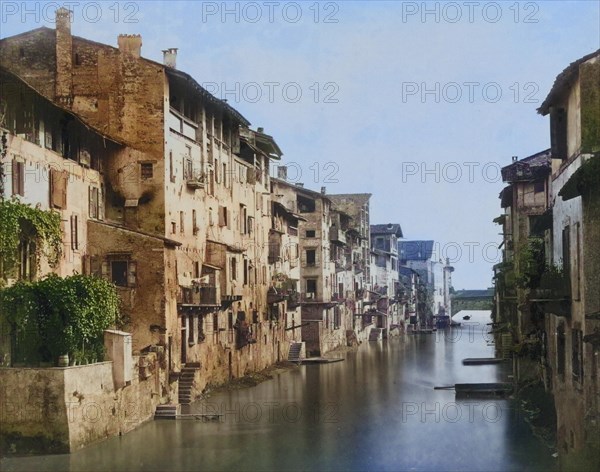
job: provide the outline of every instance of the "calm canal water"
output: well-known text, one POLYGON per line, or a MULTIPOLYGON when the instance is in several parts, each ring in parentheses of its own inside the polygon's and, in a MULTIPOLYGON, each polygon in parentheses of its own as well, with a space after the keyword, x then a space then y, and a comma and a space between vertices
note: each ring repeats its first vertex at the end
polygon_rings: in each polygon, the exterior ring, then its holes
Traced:
MULTIPOLYGON (((458 400, 451 390, 433 390, 434 386, 468 382, 507 381, 506 366, 462 366, 463 357, 493 357, 493 346, 487 345, 489 312, 470 312, 472 318, 459 329, 430 335, 414 335, 382 342, 364 343, 357 352, 347 353, 345 362, 306 366, 281 374, 257 387, 216 394, 206 402, 192 405, 195 412, 224 414, 221 422, 206 422, 197 420, 153 421, 122 437, 111 439, 69 455, 14 458, 1 460, 0 467, 2 471, 23 470, 147 471, 172 470, 283 470, 500 471, 556 470, 556 464, 549 450, 532 435, 513 401, 486 398, 458 400)), ((462 321, 463 312, 454 319, 462 321)))

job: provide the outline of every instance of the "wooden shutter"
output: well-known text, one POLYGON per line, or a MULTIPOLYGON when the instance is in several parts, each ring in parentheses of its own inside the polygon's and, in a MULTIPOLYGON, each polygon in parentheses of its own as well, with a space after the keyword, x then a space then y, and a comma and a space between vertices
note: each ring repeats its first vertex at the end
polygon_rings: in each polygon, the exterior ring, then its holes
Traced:
POLYGON ((51 195, 51 206, 62 209, 66 209, 67 189, 68 173, 60 171, 55 169, 51 169, 51 183, 50 187, 51 195))
POLYGON ((89 187, 89 217, 95 219, 99 217, 98 212, 98 188, 94 187, 89 187))
POLYGON ((226 208, 222 206, 219 206, 219 212, 218 210, 219 216, 219 226, 226 226, 226 218, 225 214, 226 208))
POLYGON ((128 266, 128 273, 127 275, 128 279, 128 283, 127 281, 129 287, 134 287, 136 286, 137 278, 137 263, 134 261, 129 261, 128 266))
POLYGON ((110 275, 109 264, 107 261, 103 261, 101 267, 101 273, 102 277, 108 280, 110 280, 110 275))
POLYGON ((71 249, 73 250, 77 250, 78 248, 78 216, 76 215, 71 215, 70 219, 71 233, 71 249))

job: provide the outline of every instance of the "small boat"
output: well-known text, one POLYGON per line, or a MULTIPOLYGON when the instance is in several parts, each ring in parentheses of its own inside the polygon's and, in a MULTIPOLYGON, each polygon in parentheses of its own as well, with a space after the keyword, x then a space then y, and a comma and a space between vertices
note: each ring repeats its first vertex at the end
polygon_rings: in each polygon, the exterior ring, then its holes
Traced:
POLYGON ((464 317, 463 315, 463 320, 470 320, 471 316, 469 315, 465 315, 464 317))

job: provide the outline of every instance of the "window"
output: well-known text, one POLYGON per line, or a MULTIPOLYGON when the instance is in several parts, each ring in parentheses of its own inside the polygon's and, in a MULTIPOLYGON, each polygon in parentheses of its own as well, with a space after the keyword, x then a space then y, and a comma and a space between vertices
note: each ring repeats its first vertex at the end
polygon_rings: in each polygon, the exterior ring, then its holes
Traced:
POLYGON ((545 182, 543 181, 539 181, 534 183, 534 192, 537 193, 541 193, 545 191, 545 182))
POLYGON ((192 225, 193 235, 197 235, 199 229, 197 226, 197 216, 195 208, 193 211, 192 209, 192 225))
POLYGON ((555 159, 568 159, 567 136, 567 114, 565 108, 559 108, 551 107, 550 112, 551 144, 551 156, 555 159))
POLYGON ((227 187, 227 164, 222 162, 223 183, 224 187, 227 187))
POLYGON ((194 260, 193 265, 194 278, 200 278, 200 262, 194 260))
POLYGON ((125 260, 112 260, 103 264, 103 276, 110 279, 116 286, 123 287, 135 287, 137 279, 137 266, 136 262, 125 260))
POLYGON ((185 219, 185 213, 182 211, 179 212, 180 220, 180 233, 182 234, 184 233, 185 219))
POLYGON ((34 240, 22 240, 19 245, 19 261, 18 276, 20 280, 33 280, 36 274, 37 263, 36 254, 36 245, 34 240))
POLYGON ((89 197, 89 218, 99 219, 99 189, 96 187, 89 187, 88 193, 89 197))
POLYGON ((306 284, 306 293, 308 294, 312 294, 312 297, 307 297, 310 298, 315 298, 317 293, 317 280, 315 279, 307 279, 305 280, 306 284))
POLYGON ((71 245, 71 249, 73 250, 77 250, 78 248, 78 216, 76 215, 71 215, 70 220, 71 245))
POLYGON ((24 196, 24 163, 13 160, 12 163, 12 195, 17 195, 24 196))
POLYGON ((560 323, 556 330, 557 338, 557 374, 560 376, 564 376, 565 368, 565 331, 564 324, 560 323))
POLYGON ((173 155, 172 151, 169 151, 169 162, 170 176, 170 180, 173 184, 175 181, 175 169, 173 159, 173 155))
POLYGON ((213 313, 213 331, 214 333, 218 333, 219 326, 219 320, 218 313, 213 313))
POLYGON ((141 173, 141 179, 144 180, 148 180, 153 178, 153 163, 141 163, 140 167, 141 173))
POLYGON ((307 230, 306 233, 306 237, 309 238, 315 238, 316 236, 316 231, 314 230, 307 230))
POLYGON ((311 213, 316 211, 316 204, 315 200, 305 197, 299 195, 297 200, 297 204, 298 210, 301 213, 311 213))
POLYGON ((228 215, 228 211, 227 207, 221 206, 219 208, 219 226, 225 226, 229 227, 228 215))
POLYGON ((242 234, 246 234, 248 233, 247 228, 247 210, 245 205, 240 205, 240 233, 242 234))
POLYGON ((177 230, 176 226, 176 222, 172 221, 171 224, 171 232, 172 234, 176 234, 177 230))
POLYGON ((232 257, 230 263, 230 276, 231 280, 236 280, 237 278, 237 261, 235 257, 232 257))
POLYGON ((248 285, 249 277, 249 269, 248 260, 246 259, 244 259, 243 264, 243 283, 244 285, 248 285))
POLYGON ((306 262, 308 266, 314 266, 316 263, 316 250, 312 249, 308 250, 306 250, 306 262))
POLYGON ((184 180, 188 180, 193 178, 193 167, 192 160, 186 157, 184 160, 183 165, 183 176, 184 180))
POLYGON ((570 226, 566 225, 562 231, 562 256, 563 268, 564 274, 567 279, 567 286, 570 294, 571 286, 571 282, 570 284, 571 276, 571 269, 570 246, 570 226))
POLYGON ((582 330, 576 329, 572 329, 572 371, 573 381, 578 383, 583 384, 583 351, 582 336, 583 338, 582 330))

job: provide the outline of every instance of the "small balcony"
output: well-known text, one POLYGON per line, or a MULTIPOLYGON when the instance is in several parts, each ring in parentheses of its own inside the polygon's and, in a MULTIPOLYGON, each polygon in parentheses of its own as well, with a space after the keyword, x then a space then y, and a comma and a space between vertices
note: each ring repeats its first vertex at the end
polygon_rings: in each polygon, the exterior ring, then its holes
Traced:
POLYGON ((343 231, 336 226, 331 226, 329 230, 329 237, 330 241, 337 244, 344 245, 347 243, 346 238, 344 231, 343 231))
POLYGON ((219 289, 215 286, 180 286, 180 289, 177 302, 180 307, 212 307, 220 305, 219 289))
POLYGON ((194 190, 198 189, 202 189, 205 187, 207 179, 205 172, 198 172, 194 173, 186 177, 186 186, 190 189, 194 190))
POLYGON ((545 313, 552 313, 560 316, 571 317, 571 289, 570 278, 561 271, 547 271, 542 274, 540 281, 537 287, 531 289, 530 296, 530 301, 542 305, 545 313))

